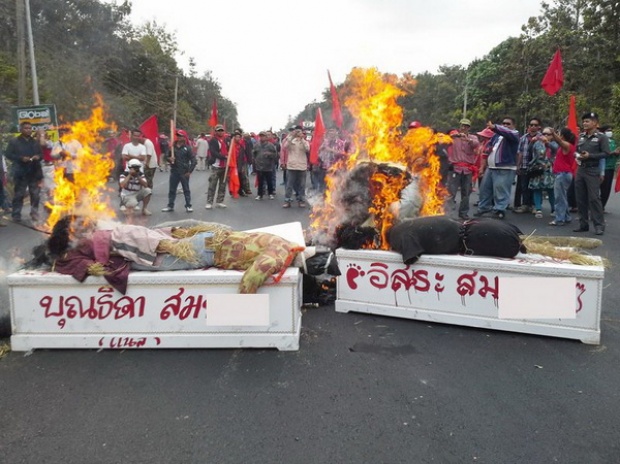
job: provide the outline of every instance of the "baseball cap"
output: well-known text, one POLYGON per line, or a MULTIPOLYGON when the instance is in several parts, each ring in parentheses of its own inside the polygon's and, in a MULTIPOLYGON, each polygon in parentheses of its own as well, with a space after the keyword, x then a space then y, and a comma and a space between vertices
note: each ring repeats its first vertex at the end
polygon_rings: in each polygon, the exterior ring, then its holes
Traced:
POLYGON ((460 120, 460 124, 463 125, 471 126, 471 121, 469 119, 465 118, 464 118, 460 120))

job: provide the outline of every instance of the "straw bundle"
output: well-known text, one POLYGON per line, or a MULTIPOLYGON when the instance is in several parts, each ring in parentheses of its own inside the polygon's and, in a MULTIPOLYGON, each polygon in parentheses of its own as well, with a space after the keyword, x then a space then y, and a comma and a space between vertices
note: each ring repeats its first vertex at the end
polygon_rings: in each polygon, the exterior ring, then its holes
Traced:
MULTIPOLYGON (((607 259, 589 255, 575 248, 569 247, 560 247, 550 241, 542 240, 547 237, 537 237, 529 236, 522 239, 528 253, 537 254, 550 257, 561 260, 568 261, 573 264, 580 265, 600 266, 601 264, 605 267, 609 267, 609 262, 607 259)), ((574 237, 559 237, 563 239, 570 239, 574 237)), ((595 239, 575 239, 578 240, 597 240, 595 239)), ((564 243, 569 243, 572 241, 568 240, 564 243)))
POLYGON ((198 256, 190 240, 180 240, 176 241, 168 240, 161 240, 158 245, 156 251, 158 253, 162 253, 169 254, 191 264, 198 264, 198 256))
POLYGON ((600 239, 581 237, 559 236, 538 236, 530 235, 528 236, 520 236, 524 241, 526 240, 530 243, 546 243, 561 247, 572 247, 586 249, 593 249, 603 244, 600 239))
POLYGON ((0 359, 7 355, 11 350, 9 345, 5 343, 1 343, 0 346, 0 359))
POLYGON ((210 223, 207 222, 186 228, 174 228, 171 233, 174 238, 181 239, 191 237, 199 233, 206 232, 211 232, 215 233, 219 232, 223 230, 230 231, 231 229, 230 227, 217 223, 210 223))
POLYGON ((87 272, 89 275, 96 276, 103 276, 108 274, 103 264, 96 262, 92 264, 90 264, 87 268, 87 272))

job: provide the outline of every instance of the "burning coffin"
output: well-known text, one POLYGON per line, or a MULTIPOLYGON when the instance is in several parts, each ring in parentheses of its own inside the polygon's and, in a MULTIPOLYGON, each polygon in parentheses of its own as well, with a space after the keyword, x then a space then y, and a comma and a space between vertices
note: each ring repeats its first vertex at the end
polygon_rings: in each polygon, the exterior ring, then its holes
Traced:
POLYGON ((352 311, 417 320, 576 339, 589 344, 598 344, 600 340, 600 317, 604 266, 588 266, 568 264, 545 256, 520 254, 514 260, 471 256, 445 255, 424 255, 413 265, 405 265, 401 254, 390 251, 352 250, 338 249, 336 253, 343 276, 338 277, 336 312, 352 311))
POLYGON ((301 276, 298 268, 289 267, 276 285, 271 279, 254 294, 238 294, 238 287, 244 272, 212 269, 204 270, 150 272, 132 272, 129 276, 128 289, 125 295, 115 290, 101 277, 90 276, 84 283, 78 283, 71 276, 35 270, 17 272, 9 276, 12 329, 11 345, 14 352, 40 348, 274 348, 281 350, 298 350, 301 321, 301 276))

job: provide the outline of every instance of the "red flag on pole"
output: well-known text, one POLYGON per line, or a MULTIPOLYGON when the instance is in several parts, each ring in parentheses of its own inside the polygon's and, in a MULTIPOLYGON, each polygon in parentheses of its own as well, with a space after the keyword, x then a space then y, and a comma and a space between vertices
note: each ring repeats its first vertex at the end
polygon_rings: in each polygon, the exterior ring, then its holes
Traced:
POLYGON ((217 102, 215 98, 214 97, 213 104, 210 118, 209 119, 209 124, 212 128, 216 126, 218 123, 218 115, 217 102))
POLYGON ((561 54, 559 48, 555 53, 548 69, 541 83, 542 88, 550 95, 553 95, 558 92, 563 85, 564 80, 561 54))
POLYGON ((314 165, 318 164, 318 159, 319 149, 322 143, 325 132, 325 128, 322 116, 321 108, 317 108, 317 111, 315 119, 315 124, 313 136, 311 141, 310 152, 310 163, 314 165))
POLYGON ((238 198, 239 196, 240 182, 238 172, 237 160, 238 158, 240 149, 243 148, 241 143, 235 141, 234 136, 231 142, 231 147, 230 154, 227 161, 228 172, 229 190, 234 198, 238 198))
POLYGON ((568 117, 567 126, 574 134, 577 139, 579 135, 579 130, 577 121, 576 110, 576 99, 574 95, 570 95, 569 110, 568 117))
POLYGON ((148 118, 141 124, 139 128, 145 137, 149 139, 154 145, 156 153, 159 156, 161 153, 158 134, 159 134, 158 123, 157 115, 153 115, 148 118))
POLYGON ((341 109, 338 97, 335 86, 333 84, 329 70, 328 71, 328 77, 330 85, 330 91, 332 99, 332 118, 338 128, 342 128, 343 121, 341 109))

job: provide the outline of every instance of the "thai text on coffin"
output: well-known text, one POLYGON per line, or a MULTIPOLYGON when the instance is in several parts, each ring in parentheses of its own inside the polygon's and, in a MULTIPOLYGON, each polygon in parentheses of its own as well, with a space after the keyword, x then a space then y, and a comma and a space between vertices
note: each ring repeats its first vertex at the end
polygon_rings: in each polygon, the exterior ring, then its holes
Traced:
MULTIPOLYGON (((364 300, 405 307, 418 305, 416 300, 424 299, 427 306, 429 296, 436 295, 436 301, 458 298, 463 307, 491 303, 497 309, 500 298, 500 277, 495 273, 473 269, 468 271, 449 270, 444 273, 418 265, 397 265, 380 262, 369 262, 353 261, 347 265, 340 282, 339 293, 356 294, 356 300, 364 300)), ((588 286, 582 282, 576 282, 575 289, 576 299, 575 312, 578 313, 583 307, 583 298, 588 286)))
POLYGON ((161 301, 161 296, 156 297, 157 302, 148 300, 144 295, 133 297, 127 295, 115 298, 119 294, 110 287, 99 287, 96 296, 59 295, 60 291, 45 295, 39 300, 39 306, 44 312, 45 319, 58 318, 58 326, 63 330, 68 320, 79 319, 102 320, 117 320, 141 318, 145 316, 145 308, 158 308, 159 319, 164 321, 174 317, 180 321, 188 319, 199 319, 202 311, 205 318, 208 304, 207 298, 204 294, 193 293, 182 287, 174 294, 163 300, 163 307, 161 301))

